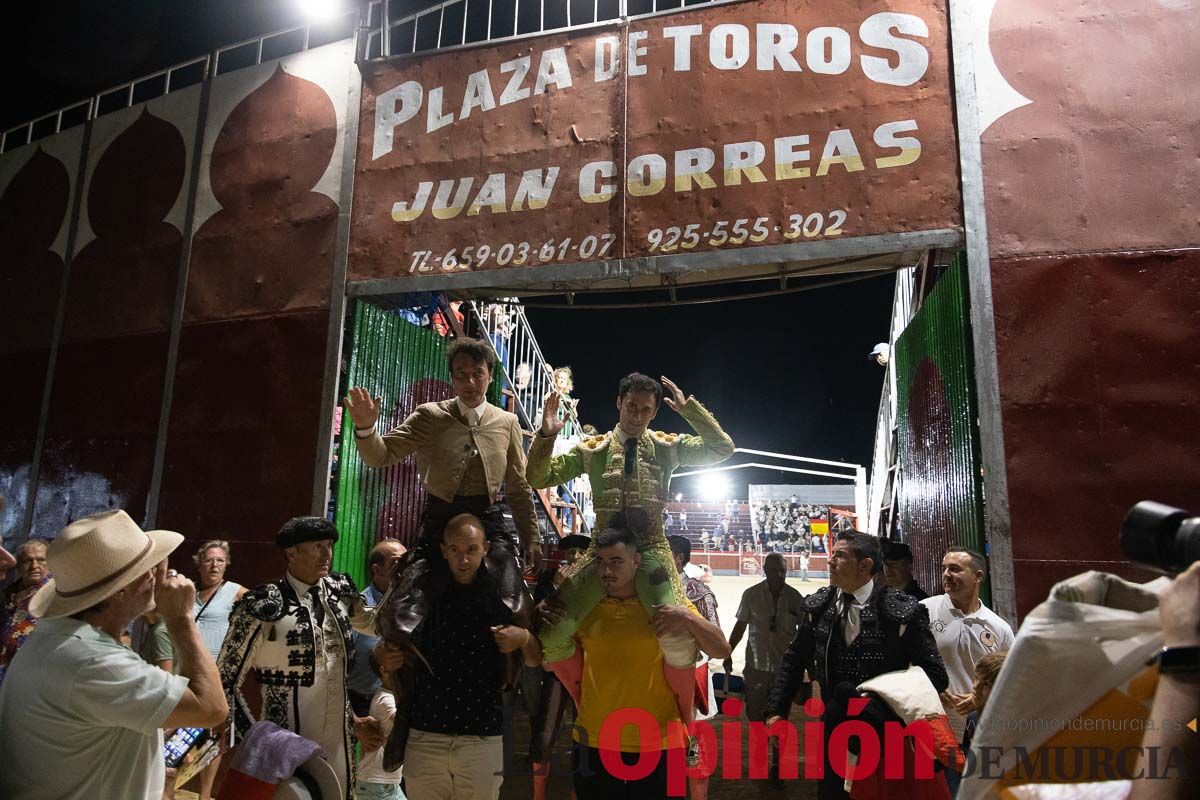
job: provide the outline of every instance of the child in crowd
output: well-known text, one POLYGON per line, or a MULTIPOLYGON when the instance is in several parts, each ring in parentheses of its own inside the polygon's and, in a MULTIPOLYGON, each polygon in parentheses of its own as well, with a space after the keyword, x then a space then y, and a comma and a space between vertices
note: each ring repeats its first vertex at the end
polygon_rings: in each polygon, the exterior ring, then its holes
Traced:
POLYGON ((974 709, 967 717, 962 748, 965 752, 969 748, 980 717, 1005 660, 1007 655, 1007 651, 1000 651, 986 654, 978 660, 975 667, 976 676, 973 687, 972 696, 972 702, 974 709))
MULTIPOLYGON (((356 800, 406 800, 401 784, 403 768, 399 768, 391 773, 383 770, 383 747, 363 753, 357 769, 356 800)), ((373 695, 370 706, 370 715, 380 723, 384 738, 388 736, 392 728, 396 712, 395 688, 392 673, 381 669, 375 650, 369 653, 369 661, 372 671, 380 677, 381 686, 373 695)))

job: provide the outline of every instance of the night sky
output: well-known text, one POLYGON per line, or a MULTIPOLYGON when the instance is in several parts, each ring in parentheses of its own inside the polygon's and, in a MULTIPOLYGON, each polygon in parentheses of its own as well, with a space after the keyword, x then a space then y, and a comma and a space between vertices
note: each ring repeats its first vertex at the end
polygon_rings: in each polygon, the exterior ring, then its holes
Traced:
MULTIPOLYGON (((616 424, 615 391, 619 378, 633 370, 673 379, 684 393, 693 394, 711 410, 739 447, 869 465, 884 370, 867 357, 875 343, 887 340, 894 281, 888 274, 853 284, 770 298, 671 308, 602 311, 530 310, 528 314, 545 356, 553 366, 569 365, 573 368, 581 421, 605 430, 616 424)), ((829 482, 823 478, 755 469, 730 474, 735 496, 745 499, 745 483, 829 482)), ((663 407, 652 426, 670 431, 688 431, 686 423, 671 410, 663 407)), ((691 495, 688 483, 680 482, 677 489, 691 495)), ((739 454, 739 461, 762 460, 739 454)))
MULTIPOLYGON (((885 275, 849 285, 771 298, 676 308, 608 311, 530 310, 530 318, 545 354, 553 365, 569 364, 575 371, 581 418, 605 431, 615 423, 614 393, 619 378, 631 370, 668 376, 707 405, 740 446, 869 465, 883 372, 867 355, 876 342, 886 341, 894 281, 885 275)), ((1 49, 0 124, 4 129, 94 93, 228 44, 303 22, 296 0, 122 0, 118 3, 94 1, 81 3, 19 3, 6 10, 6 47, 1 49)), ((731 475, 735 495, 745 497, 745 482, 792 483, 801 478, 774 471, 748 470, 731 475)), ((665 407, 653 425, 671 431, 686 430, 683 420, 665 407)), ((683 481, 676 487, 687 494, 691 488, 683 481)), ((414 0, 413 8, 431 4, 414 0)))

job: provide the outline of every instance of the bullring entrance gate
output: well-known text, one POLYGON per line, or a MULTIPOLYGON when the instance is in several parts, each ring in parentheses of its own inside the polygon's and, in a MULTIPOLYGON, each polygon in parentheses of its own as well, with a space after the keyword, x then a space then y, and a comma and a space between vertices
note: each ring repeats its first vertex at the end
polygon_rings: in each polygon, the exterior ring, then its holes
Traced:
MULTIPOLYGON (((391 3, 365 2, 337 28, 303 27, 235 45, 121 86, 3 133, 0 151, 0 368, 7 380, 0 408, 9 424, 0 446, 1 524, 11 544, 103 507, 144 508, 143 523, 235 542, 231 577, 248 583, 277 569, 272 533, 299 509, 326 512, 338 390, 356 352, 343 334, 363 319, 353 303, 400 307, 421 291, 484 298, 655 288, 671 299, 713 282, 798 289, 917 266, 950 267, 957 283, 929 287, 901 272, 914 313, 929 294, 924 333, 896 341, 900 404, 919 398, 921 431, 957 435, 949 462, 982 482, 973 507, 989 551, 996 609, 1010 618, 1032 606, 1053 580, 1090 566, 1131 574, 1115 544, 1121 507, 1149 495, 1182 506, 1195 497, 1200 434, 1167 421, 1198 402, 1169 354, 1192 339, 1195 289, 1195 128, 1188 123, 1198 62, 1180 48, 1129 45, 1170 39, 1200 19, 1192 0, 1163 5, 1107 0, 1119 13, 1097 15, 1083 0, 1060 0, 1045 18, 1038 4, 920 0, 741 0, 672 7, 655 0, 453 0, 398 19, 391 3), (1073 491, 1046 503, 1048 485, 1078 475, 1073 491), (1010 481, 1025 535, 1010 538, 1010 481), (1120 433, 1100 451, 1087 438, 1095 430, 1120 433), (1156 271, 1128 303, 1130 276, 1156 271), (1076 337, 1049 336, 1065 312, 1076 337), (1127 109, 1114 98, 1152 95, 1155 101, 1127 109), (1162 91, 1144 93, 1135 78, 1150 73, 1162 91), (1078 348, 1107 351, 1108 361, 1079 357, 1078 348), (1112 388, 1135 374, 1136 393, 1112 388), (1135 152, 1137 181, 1122 177, 1135 152), (957 319, 966 338, 937 324, 957 319)), ((898 532, 923 546, 911 515, 939 500, 929 496, 894 503, 898 532)), ((910 452, 936 466, 937 437, 914 449, 889 435, 882 464, 910 452)), ((888 484, 920 493, 926 480, 888 484)))

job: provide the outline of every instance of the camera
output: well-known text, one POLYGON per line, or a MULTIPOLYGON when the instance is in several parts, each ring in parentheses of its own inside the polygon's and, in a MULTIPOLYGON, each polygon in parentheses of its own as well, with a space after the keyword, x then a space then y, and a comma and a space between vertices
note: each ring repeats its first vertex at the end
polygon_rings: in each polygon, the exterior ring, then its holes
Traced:
POLYGON ((1183 510, 1152 501, 1141 501, 1127 513, 1122 525, 1120 539, 1125 556, 1140 565, 1171 574, 1178 574, 1200 559, 1200 516, 1194 516, 1183 510))

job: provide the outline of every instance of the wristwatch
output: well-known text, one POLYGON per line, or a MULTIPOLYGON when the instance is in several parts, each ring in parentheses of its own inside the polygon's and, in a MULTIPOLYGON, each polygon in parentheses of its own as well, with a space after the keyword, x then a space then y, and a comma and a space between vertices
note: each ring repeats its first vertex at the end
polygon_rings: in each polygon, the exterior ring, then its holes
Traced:
POLYGON ((1175 674, 1200 675, 1200 646, 1186 646, 1174 647, 1166 646, 1160 652, 1158 658, 1159 670, 1161 674, 1175 674))

